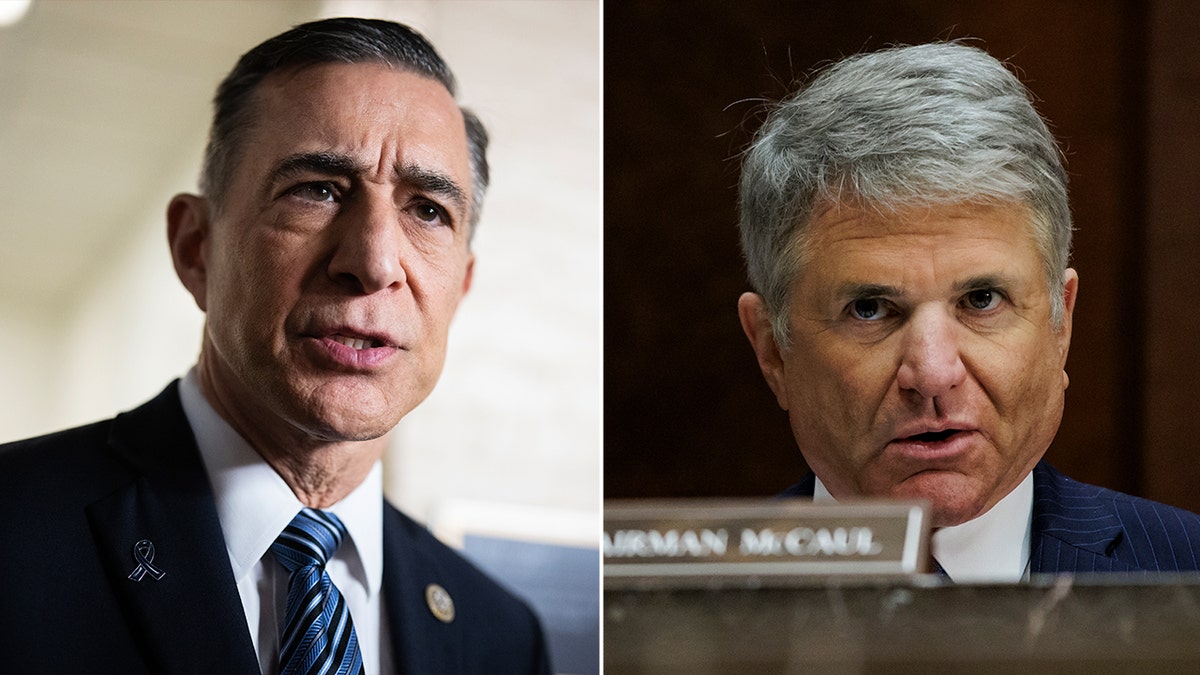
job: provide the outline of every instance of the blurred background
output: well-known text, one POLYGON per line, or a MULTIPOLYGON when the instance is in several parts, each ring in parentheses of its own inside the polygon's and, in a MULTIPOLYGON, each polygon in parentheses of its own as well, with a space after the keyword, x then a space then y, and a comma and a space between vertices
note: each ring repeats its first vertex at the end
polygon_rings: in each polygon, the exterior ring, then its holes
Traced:
POLYGON ((771 495, 798 481, 807 469, 737 321, 736 300, 748 287, 737 243, 736 192, 740 153, 763 120, 764 102, 779 100, 819 64, 890 44, 973 37, 975 44, 1014 66, 1066 151, 1076 235, 1073 262, 1080 276, 1063 425, 1046 458, 1072 477, 1200 511, 1200 437, 1194 425, 1200 414, 1200 362, 1193 356, 1200 341, 1200 313, 1177 301, 1194 287, 1200 239, 1200 3, 1183 0, 819 0, 798 3, 760 1, 702 2, 605 3, 605 18, 605 259, 605 496, 611 497, 771 495))
MULTIPOLYGON (((585 603, 594 630, 596 615, 600 484, 600 118, 599 11, 598 2, 484 1, 174 1, 34 0, 20 22, 0 28, 0 299, 0 443, 105 418, 146 401, 190 367, 198 353, 203 316, 174 276, 166 243, 164 211, 171 194, 195 190, 215 87, 241 54, 261 41, 308 19, 345 15, 387 18, 410 24, 428 36, 459 78, 460 101, 478 114, 490 131, 492 181, 474 247, 478 257, 473 288, 457 312, 442 380, 429 399, 397 426, 385 464, 385 490, 391 501, 450 541, 469 548, 474 535, 536 542, 549 570, 564 546, 575 551, 579 576, 550 589, 580 593, 567 604, 585 603)), ((537 570, 527 549, 519 567, 537 570)), ((542 614, 547 625, 570 620, 542 614)), ((589 665, 576 663, 570 672, 589 672, 589 665)))

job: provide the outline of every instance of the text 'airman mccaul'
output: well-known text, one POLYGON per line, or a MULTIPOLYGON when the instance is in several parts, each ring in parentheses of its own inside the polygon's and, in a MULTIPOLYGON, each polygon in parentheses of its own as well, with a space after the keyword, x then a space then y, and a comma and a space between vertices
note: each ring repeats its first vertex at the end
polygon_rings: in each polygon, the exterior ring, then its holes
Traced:
MULTIPOLYGON (((732 555, 758 557, 877 556, 884 550, 870 527, 797 527, 788 530, 765 528, 760 529, 742 528, 732 555)), ((665 530, 620 529, 604 533, 604 557, 609 558, 679 558, 683 557, 702 558, 726 556, 730 551, 730 532, 725 529, 669 529, 665 530)))

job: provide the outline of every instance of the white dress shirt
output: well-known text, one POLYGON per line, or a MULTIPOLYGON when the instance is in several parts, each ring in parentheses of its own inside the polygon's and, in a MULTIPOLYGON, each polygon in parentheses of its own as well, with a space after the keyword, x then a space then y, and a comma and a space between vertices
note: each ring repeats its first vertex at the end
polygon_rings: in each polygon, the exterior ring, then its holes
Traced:
MULTIPOLYGON (((263 675, 278 673, 278 642, 286 609, 288 575, 268 549, 303 506, 280 476, 262 458, 213 408, 201 393, 194 367, 180 382, 180 394, 184 412, 192 428, 212 487, 220 522, 251 637, 263 675)), ((383 564, 382 543, 382 469, 378 461, 360 486, 326 511, 336 514, 349 533, 325 568, 347 603, 360 645, 365 671, 369 674, 392 671, 389 640, 380 638, 389 634, 381 592, 383 564)))
MULTIPOLYGON (((1017 582, 1028 578, 1033 500, 1033 478, 1031 473, 1011 492, 986 513, 961 525, 939 528, 932 534, 931 553, 953 581, 960 582, 1017 582)), ((817 477, 814 490, 814 501, 835 500, 817 477)))

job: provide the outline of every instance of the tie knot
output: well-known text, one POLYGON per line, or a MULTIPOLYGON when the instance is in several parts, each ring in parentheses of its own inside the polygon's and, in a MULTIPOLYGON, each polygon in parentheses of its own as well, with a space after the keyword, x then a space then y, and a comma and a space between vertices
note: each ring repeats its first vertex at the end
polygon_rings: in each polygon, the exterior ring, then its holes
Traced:
POLYGON ((346 534, 346 527, 334 514, 306 507, 299 512, 271 546, 271 550, 282 565, 290 572, 305 567, 315 565, 323 568, 326 563, 334 554, 346 534))

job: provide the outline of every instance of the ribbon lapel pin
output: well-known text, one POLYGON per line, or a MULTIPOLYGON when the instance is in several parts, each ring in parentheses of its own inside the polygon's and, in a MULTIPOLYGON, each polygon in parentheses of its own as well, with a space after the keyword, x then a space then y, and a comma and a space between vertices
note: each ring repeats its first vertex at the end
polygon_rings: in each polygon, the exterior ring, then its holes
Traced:
POLYGON ((148 574, 156 581, 160 580, 167 575, 164 571, 153 565, 155 550, 153 543, 147 539, 143 539, 134 544, 132 553, 134 560, 139 564, 128 576, 129 580, 140 581, 148 574))

